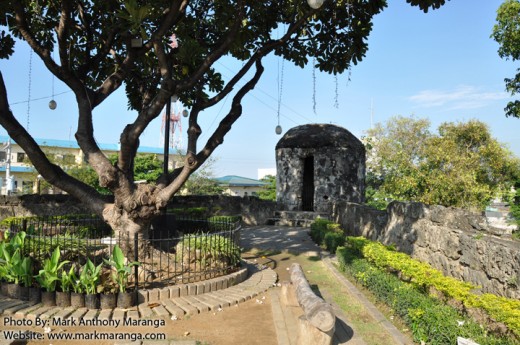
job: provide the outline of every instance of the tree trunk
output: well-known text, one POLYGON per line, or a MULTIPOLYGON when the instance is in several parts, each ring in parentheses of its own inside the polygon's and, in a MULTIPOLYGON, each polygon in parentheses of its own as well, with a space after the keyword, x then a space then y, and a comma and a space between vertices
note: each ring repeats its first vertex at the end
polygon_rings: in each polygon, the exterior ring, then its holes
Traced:
POLYGON ((149 257, 151 249, 149 239, 149 232, 151 221, 153 216, 152 212, 146 219, 132 219, 129 212, 122 209, 116 209, 115 205, 111 205, 106 207, 103 213, 104 218, 114 231, 114 235, 126 258, 130 261, 135 260, 135 252, 137 249, 137 257, 139 261, 149 257), (137 240, 137 247, 134 245, 137 240))

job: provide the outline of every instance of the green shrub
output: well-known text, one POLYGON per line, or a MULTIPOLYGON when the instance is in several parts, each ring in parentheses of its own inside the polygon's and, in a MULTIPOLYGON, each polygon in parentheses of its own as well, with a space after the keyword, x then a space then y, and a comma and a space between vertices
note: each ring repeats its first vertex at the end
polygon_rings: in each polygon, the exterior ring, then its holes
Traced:
POLYGON ((377 299, 386 304, 408 325, 415 341, 435 345, 441 345, 456 344, 458 336, 471 339, 482 345, 516 344, 516 340, 498 337, 490 334, 477 323, 450 306, 445 305, 437 299, 424 293, 420 287, 414 284, 403 282, 396 276, 371 264, 368 260, 355 255, 350 248, 339 247, 336 253, 342 270, 346 272, 371 291, 377 299))
POLYGON ((233 224, 240 221, 241 220, 241 216, 214 216, 208 218, 208 227, 210 231, 215 232, 220 231, 231 230, 231 224, 233 224))
POLYGON ((310 235, 314 242, 319 245, 326 245, 325 238, 328 233, 335 233, 340 234, 344 236, 340 225, 329 220, 323 219, 318 217, 311 225, 310 235))
POLYGON ((473 291, 476 287, 471 284, 460 281, 452 277, 446 277, 439 271, 431 267, 430 265, 411 258, 406 254, 394 251, 377 242, 372 242, 365 239, 361 240, 357 239, 358 242, 364 241, 361 251, 363 256, 373 263, 376 266, 382 269, 389 269, 400 272, 407 277, 409 277, 413 283, 425 289, 432 287, 444 294, 447 298, 451 298, 461 302, 468 308, 480 308, 497 321, 502 322, 520 338, 520 301, 498 296, 491 294, 476 295, 473 291))
POLYGON ((325 233, 327 228, 327 225, 330 224, 330 221, 325 219, 318 218, 312 223, 311 224, 310 231, 310 235, 314 242, 318 244, 319 246, 323 242, 325 233))
POLYGON ((328 251, 331 253, 335 253, 337 248, 340 246, 344 246, 346 239, 345 235, 341 232, 342 233, 334 232, 329 232, 325 234, 324 241, 327 252, 328 251))
POLYGON ((198 262, 205 266, 205 265, 210 263, 217 264, 223 264, 231 266, 236 266, 240 261, 240 257, 241 249, 231 239, 218 235, 209 235, 205 236, 195 235, 185 235, 181 241, 176 246, 176 252, 177 260, 181 260, 185 263, 198 262))
POLYGON ((208 212, 208 208, 206 207, 195 207, 191 208, 180 208, 168 209, 168 213, 172 213, 179 216, 182 216, 201 219, 205 217, 208 212))
MULTIPOLYGON (((479 308, 495 320, 504 323, 516 336, 520 338, 520 301, 506 298, 487 293, 479 295, 474 293, 475 286, 458 280, 452 277, 446 277, 439 271, 427 264, 411 258, 407 255, 386 247, 380 243, 371 241, 360 237, 347 237, 347 245, 352 248, 352 252, 360 255, 368 260, 375 266, 383 270, 396 271, 409 278, 414 285, 424 291, 433 288, 443 294, 448 299, 453 299, 462 303, 467 308, 479 308)), ((347 260, 352 261, 352 254, 340 260, 341 265, 345 265, 347 260)), ((344 256, 346 249, 338 249, 339 253, 344 256)))

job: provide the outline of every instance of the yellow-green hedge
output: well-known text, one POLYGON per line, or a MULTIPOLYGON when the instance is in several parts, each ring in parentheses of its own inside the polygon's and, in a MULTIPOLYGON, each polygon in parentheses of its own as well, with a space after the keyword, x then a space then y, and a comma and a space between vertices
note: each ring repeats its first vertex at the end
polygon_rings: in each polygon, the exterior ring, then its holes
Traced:
POLYGON ((432 287, 441 292, 446 296, 462 302, 466 307, 479 308, 487 312, 489 316, 497 321, 502 322, 512 331, 518 336, 520 336, 520 301, 494 295, 487 293, 478 295, 471 291, 476 288, 473 284, 466 283, 451 277, 446 277, 439 271, 431 267, 429 264, 418 261, 403 253, 397 252, 377 242, 373 242, 361 237, 347 237, 348 243, 376 266, 380 268, 397 270, 417 284, 426 287, 432 287))

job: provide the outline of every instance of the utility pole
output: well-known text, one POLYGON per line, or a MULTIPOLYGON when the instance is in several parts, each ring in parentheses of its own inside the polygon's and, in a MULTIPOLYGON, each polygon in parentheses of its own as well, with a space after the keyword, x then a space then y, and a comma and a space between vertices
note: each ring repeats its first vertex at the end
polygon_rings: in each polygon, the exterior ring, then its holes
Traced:
POLYGON ((170 130, 170 123, 171 105, 172 99, 171 96, 166 105, 165 123, 164 126, 165 130, 164 139, 164 147, 163 168, 163 172, 165 176, 168 174, 169 156, 169 152, 170 130))
POLYGON ((4 148, 6 151, 6 194, 9 195, 12 193, 13 189, 13 183, 12 178, 13 178, 10 173, 11 163, 11 139, 9 138, 7 143, 4 148))

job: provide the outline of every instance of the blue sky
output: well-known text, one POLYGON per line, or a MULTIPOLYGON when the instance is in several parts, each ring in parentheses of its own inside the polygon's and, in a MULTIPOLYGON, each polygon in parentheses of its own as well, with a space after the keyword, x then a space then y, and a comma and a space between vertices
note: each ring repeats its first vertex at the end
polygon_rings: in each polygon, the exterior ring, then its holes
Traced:
MULTIPOLYGON (((423 117, 431 121, 433 131, 443 122, 477 119, 488 124, 494 137, 507 146, 520 157, 519 119, 505 117, 503 109, 511 97, 504 90, 504 78, 513 76, 518 66, 513 62, 500 59, 497 54, 498 44, 490 38, 500 0, 451 0, 441 9, 425 14, 407 4, 405 0, 391 0, 387 9, 375 18, 374 28, 369 38, 369 50, 364 60, 352 68, 349 82, 347 74, 335 77, 316 72, 316 114, 314 110, 313 68, 300 69, 287 63, 283 64, 283 83, 280 107, 280 123, 284 131, 298 125, 309 123, 332 123, 346 128, 360 138, 370 126, 372 113, 374 123, 383 122, 395 115, 423 117)), ((276 57, 269 57, 265 62, 266 72, 254 91, 245 98, 242 118, 237 121, 221 146, 214 152, 217 160, 213 168, 215 176, 234 175, 256 178, 258 168, 275 168, 275 146, 280 137, 275 132, 282 64, 276 57)), ((73 96, 62 83, 55 81, 54 92, 58 107, 53 112, 47 106, 52 94, 52 76, 33 54, 30 110, 27 102, 29 90, 29 48, 18 43, 15 56, 8 61, 0 60, 0 67, 7 85, 11 107, 18 119, 25 125, 29 119, 29 132, 38 138, 73 139, 76 125, 76 108, 73 96)), ((101 143, 117 143, 122 128, 136 116, 126 110, 126 100, 122 92, 117 92, 110 100, 96 109, 94 115, 96 140, 101 143)), ((206 140, 224 115, 230 104, 228 99, 224 105, 219 104, 201 116, 202 140, 206 140)), ((142 137, 142 145, 162 147, 159 121, 155 121, 142 137)), ((238 65, 230 61, 218 62, 226 79, 238 65)), ((187 121, 183 121, 183 130, 187 129, 187 121)))

